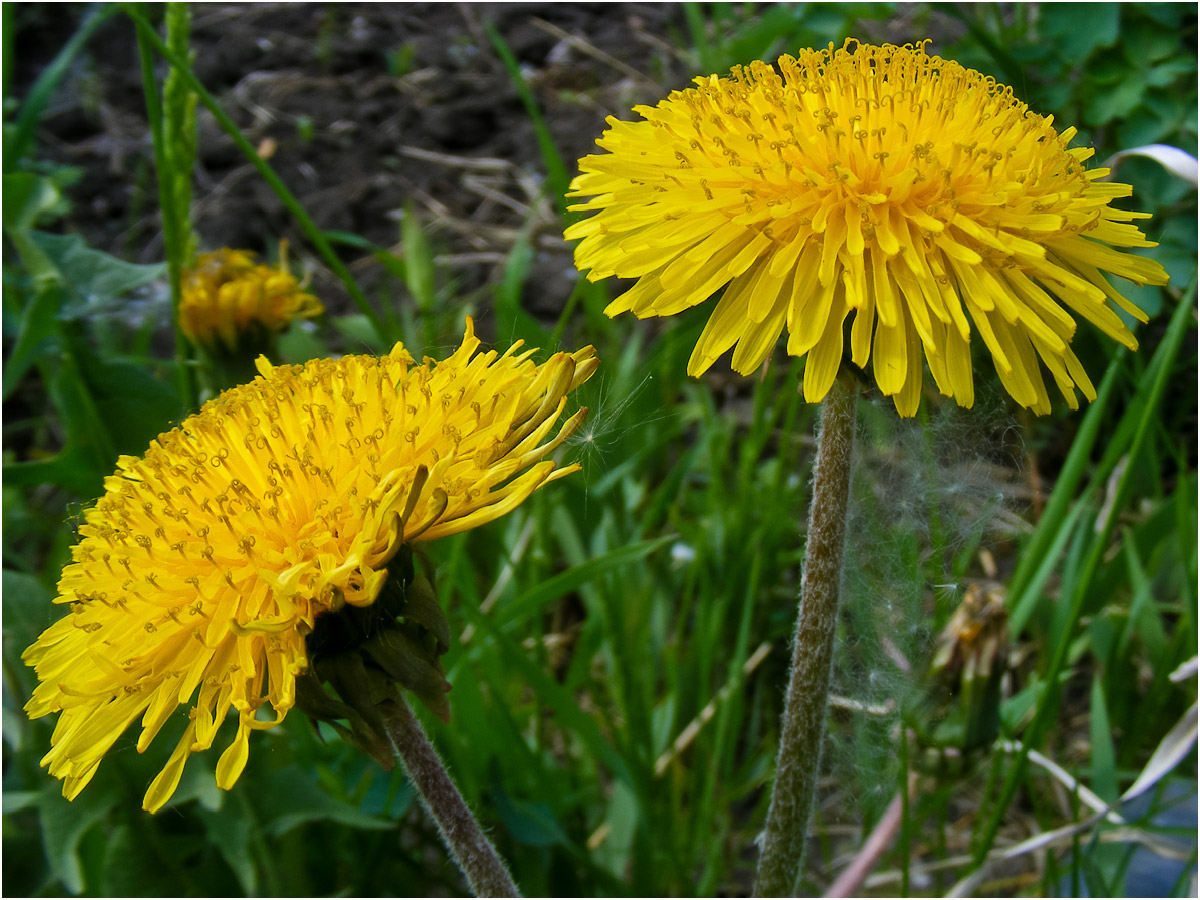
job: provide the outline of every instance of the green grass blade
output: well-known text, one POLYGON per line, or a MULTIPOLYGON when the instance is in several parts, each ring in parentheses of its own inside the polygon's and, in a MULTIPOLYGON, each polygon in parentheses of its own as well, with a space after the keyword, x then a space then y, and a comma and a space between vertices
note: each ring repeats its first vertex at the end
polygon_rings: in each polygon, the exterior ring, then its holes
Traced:
POLYGON ((560 685, 546 675, 541 667, 528 658, 521 648, 504 635, 491 617, 482 613, 470 604, 463 604, 462 608, 469 621, 496 642, 501 654, 514 669, 518 670, 529 685, 546 704, 553 709, 559 723, 574 732, 596 757, 605 763, 617 778, 631 786, 635 784, 632 773, 625 761, 602 734, 594 722, 578 705, 574 697, 560 685))
MULTIPOLYGON (((1089 407, 1033 536, 1024 548, 1009 585, 1009 598, 1017 598, 1012 605, 1013 610, 1021 608, 1021 601, 1038 569, 1048 555, 1052 545, 1062 540, 1060 532, 1064 525, 1080 484, 1088 470, 1092 450, 1099 436, 1101 426, 1114 393, 1120 372, 1120 365, 1128 351, 1121 347, 1110 365, 1097 391, 1097 398, 1089 407)), ((1013 634, 1017 633, 1020 628, 1013 626, 1013 634)))
POLYGON ((619 547, 606 554, 594 557, 558 575, 544 581, 515 598, 500 609, 497 619, 498 626, 532 614, 554 599, 576 590, 609 572, 622 569, 640 560, 676 539, 676 535, 668 535, 655 539, 619 547))
MULTIPOLYGON (((1126 412, 1126 416, 1138 416, 1140 420, 1129 453, 1130 460, 1136 462, 1160 406, 1172 364, 1180 350, 1187 327, 1195 313, 1196 282, 1194 277, 1171 318, 1165 334, 1145 375, 1135 400, 1126 412)), ((1054 649, 1045 680, 1048 686, 1056 686, 1066 659, 1075 625, 1081 615, 1088 588, 1109 545, 1119 510, 1123 509, 1130 492, 1136 465, 1131 464, 1123 471, 1111 503, 1112 512, 1094 541, 1071 597, 1065 628, 1054 649)), ((1051 711, 1057 708, 1057 691, 1046 690, 1038 705, 1037 711, 1011 767, 976 848, 975 865, 981 865, 990 851, 1006 812, 1022 781, 1029 750, 1039 746, 1051 722, 1051 711)))
POLYGON ((1091 765, 1091 786, 1095 793, 1109 803, 1116 801, 1118 794, 1116 751, 1114 746, 1109 713, 1101 674, 1097 672, 1093 675, 1091 692, 1090 717, 1091 765))
MULTIPOLYGON (((73 60, 97 29, 117 11, 116 6, 104 5, 89 12, 80 26, 52 61, 39 75, 18 113, 11 143, 5 148, 3 172, 15 171, 17 165, 32 146, 38 123, 51 97, 73 60)), ((9 24, 7 18, 5 22, 7 36, 9 24)), ((8 4, 5 4, 5 14, 9 12, 8 4)), ((9 65, 8 53, 4 64, 9 65)))
POLYGON ((521 72, 519 64, 498 31, 490 25, 486 25, 485 30, 506 69, 534 127, 538 144, 547 172, 548 188, 561 218, 568 218, 566 194, 569 188, 570 179, 566 165, 556 146, 532 91, 521 72))

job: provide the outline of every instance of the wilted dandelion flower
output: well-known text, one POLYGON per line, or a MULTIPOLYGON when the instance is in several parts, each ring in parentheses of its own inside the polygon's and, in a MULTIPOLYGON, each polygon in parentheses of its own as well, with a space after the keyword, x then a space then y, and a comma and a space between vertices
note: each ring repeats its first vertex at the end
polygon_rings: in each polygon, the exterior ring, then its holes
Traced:
POLYGON ((732 368, 746 375, 762 363, 786 328, 788 354, 806 356, 804 396, 811 403, 824 398, 843 360, 845 321, 851 316, 849 356, 858 367, 871 366, 878 386, 904 416, 914 415, 920 399, 923 353, 940 391, 968 407, 974 402, 970 339, 978 331, 1008 392, 1021 404, 1043 414, 1051 409, 1039 358, 1070 405, 1077 407, 1076 386, 1091 400, 1095 390, 1069 345, 1076 326, 1069 309, 1132 349, 1137 342, 1108 301, 1144 322, 1147 317, 1109 283, 1106 272, 1140 283, 1163 284, 1168 278, 1159 264, 1112 248, 1154 246, 1131 221, 1148 216, 1110 207, 1110 200, 1131 195, 1130 186, 1099 181, 1108 169, 1084 169, 1092 149, 1068 148, 1076 129, 1054 130, 1052 117, 1038 116, 990 77, 925 52, 924 46, 869 46, 847 41, 845 46, 733 69, 732 76, 696 78, 696 88, 674 92, 656 106, 634 107, 645 122, 612 119, 598 143, 608 154, 583 157, 570 196, 593 198, 571 208, 601 212, 566 229, 567 239, 581 238, 574 261, 593 280, 613 276, 639 280, 605 310, 610 315, 630 310, 639 317, 674 315, 726 287, 691 356, 688 372, 698 376, 735 343, 732 368))
POLYGON ((261 343, 263 339, 284 330, 294 319, 315 317, 325 310, 317 297, 305 292, 286 267, 286 243, 282 243, 279 268, 256 263, 251 252, 226 248, 199 256, 196 266, 183 272, 179 322, 181 330, 190 340, 213 351, 232 353, 242 344, 253 346, 261 343))
POLYGON ((231 706, 238 711, 237 734, 216 765, 217 784, 232 787, 247 761, 249 732, 277 725, 295 703, 297 678, 307 667, 305 640, 318 617, 348 604, 362 608, 375 602, 388 575, 386 567, 402 545, 462 532, 504 515, 543 485, 578 469, 545 458, 573 432, 587 410, 580 410, 553 433, 570 393, 599 365, 592 348, 556 354, 539 366, 516 344, 505 353, 481 352, 469 319, 461 347, 447 359, 416 365, 400 343, 386 357, 356 356, 277 367, 259 358, 260 378, 221 394, 175 429, 158 437, 142 458, 123 456, 97 504, 87 511, 55 602, 71 604, 72 613, 48 628, 23 656, 41 679, 25 709, 32 718, 60 711, 49 752, 43 760, 71 799, 87 784, 116 738, 140 716, 139 752, 146 748, 178 705, 192 703, 189 722, 167 765, 150 786, 143 805, 154 812, 172 796, 189 753, 210 747, 231 706))

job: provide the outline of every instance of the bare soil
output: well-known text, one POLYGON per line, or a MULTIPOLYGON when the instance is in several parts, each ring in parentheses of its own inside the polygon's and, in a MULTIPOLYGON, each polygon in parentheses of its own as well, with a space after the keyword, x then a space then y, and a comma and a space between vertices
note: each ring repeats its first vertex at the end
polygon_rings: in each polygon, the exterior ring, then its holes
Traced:
MULTIPOLYGON (((672 88, 687 86, 690 71, 670 37, 683 28, 681 7, 669 4, 299 4, 196 4, 192 32, 196 72, 324 230, 352 232, 384 247, 396 247, 405 203, 411 204, 437 252, 440 281, 486 305, 485 288, 501 266, 521 227, 531 227, 537 253, 525 303, 535 313, 553 318, 570 292, 575 275, 548 192, 533 123, 486 30, 494 27, 517 58, 571 175, 594 144, 608 115, 627 116, 632 104, 654 102, 672 88)), ((67 227, 82 232, 92 245, 131 261, 152 262, 164 257, 152 155, 133 26, 117 15, 95 35, 52 100, 39 135, 41 158, 82 169, 67 227)), ((193 215, 203 250, 227 245, 269 254, 284 237, 312 274, 314 288, 334 313, 351 308, 340 283, 314 258, 289 213, 206 110, 201 107, 193 215)), ((85 8, 22 3, 17 10, 16 96, 21 96, 78 25, 85 8)), ((390 277, 371 256, 345 248, 345 258, 370 296, 390 277)))

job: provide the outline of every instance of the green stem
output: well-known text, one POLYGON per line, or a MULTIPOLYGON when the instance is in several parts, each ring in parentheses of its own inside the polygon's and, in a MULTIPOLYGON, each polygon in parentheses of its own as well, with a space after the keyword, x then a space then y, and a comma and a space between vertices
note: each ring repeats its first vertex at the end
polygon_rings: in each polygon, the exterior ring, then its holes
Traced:
POLYGON ((840 586, 842 578, 846 519, 850 482, 857 393, 854 384, 838 379, 823 402, 804 567, 792 650, 793 658, 782 723, 774 789, 761 844, 762 849, 754 892, 755 897, 795 897, 803 863, 806 833, 817 784, 832 665, 840 586))
POLYGON ((398 692, 393 698, 377 706, 389 737, 425 807, 435 821, 444 843, 468 881, 472 891, 477 897, 520 897, 519 893, 504 863, 472 814, 418 721, 398 692))
POLYGON ((188 63, 164 44, 147 21, 133 5, 126 3, 121 6, 156 52, 169 62, 210 111, 241 152, 255 167, 295 219, 298 225, 332 271, 336 274, 359 309, 371 324, 381 341, 389 344, 389 337, 379 317, 321 230, 271 167, 261 156, 213 96, 196 77, 188 63))
POLYGON ((175 205, 175 193, 172 187, 173 175, 168 157, 160 97, 153 69, 152 47, 143 29, 137 28, 137 36, 143 85, 154 153, 168 274, 175 338, 175 354, 178 388, 185 413, 192 412, 197 402, 189 359, 189 343, 180 326, 181 280, 182 255, 180 251, 181 237, 178 232, 179 217, 175 205))

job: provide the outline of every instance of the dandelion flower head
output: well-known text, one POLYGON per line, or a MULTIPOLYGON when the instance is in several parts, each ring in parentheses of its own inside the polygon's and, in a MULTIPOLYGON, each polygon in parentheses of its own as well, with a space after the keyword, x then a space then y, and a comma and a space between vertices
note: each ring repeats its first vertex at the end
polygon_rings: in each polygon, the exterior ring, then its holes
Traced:
POLYGON ((348 605, 363 607, 374 603, 386 580, 388 563, 404 544, 456 534, 506 514, 541 486, 578 469, 546 458, 575 430, 586 412, 583 408, 556 428, 570 393, 599 365, 591 347, 537 364, 516 344, 505 353, 481 352, 469 318, 463 343, 450 357, 417 365, 400 343, 384 357, 354 356, 283 367, 258 360, 259 378, 219 395, 175 429, 158 437, 142 458, 123 456, 97 504, 87 511, 55 602, 71 605, 71 613, 49 627, 23 655, 40 681, 25 709, 31 718, 60 713, 43 765, 64 782, 64 796, 75 798, 119 735, 141 716, 138 752, 145 750, 178 706, 191 704, 187 726, 166 766, 149 787, 143 805, 154 812, 171 797, 189 753, 209 748, 231 707, 237 711, 237 732, 215 768, 218 786, 231 788, 247 761, 249 732, 277 725, 296 701, 296 679, 307 667, 305 639, 317 617, 348 605))
POLYGON ((281 259, 278 269, 258 263, 251 252, 226 248, 200 255, 194 268, 186 269, 182 275, 182 294, 179 312, 180 328, 190 340, 212 350, 234 352, 243 336, 257 332, 268 335, 283 331, 295 318, 310 318, 321 314, 325 308, 315 296, 304 291, 296 279, 286 269, 286 242, 281 247, 281 259))
POLYGON ((731 77, 707 76, 655 105, 634 107, 644 121, 607 120, 610 127, 596 143, 608 153, 584 157, 569 196, 592 198, 570 208, 600 212, 567 228, 567 239, 579 239, 574 262, 592 280, 613 276, 638 280, 605 310, 610 315, 630 310, 638 317, 674 315, 725 288, 688 362, 688 374, 699 375, 733 346, 732 368, 746 375, 763 363, 786 328, 788 354, 806 358, 803 389, 809 403, 823 399, 842 363, 848 318, 850 360, 873 375, 902 415, 912 416, 919 403, 925 357, 939 391, 970 407, 974 397, 970 342, 978 331, 1006 389, 1020 404, 1043 414, 1051 410, 1042 364, 1072 408, 1078 407, 1075 387, 1094 400, 1095 390, 1070 346, 1079 315, 1131 349, 1137 342, 1110 302, 1144 323, 1147 316, 1110 284, 1110 273, 1138 283, 1164 284, 1167 275, 1158 263, 1114 248, 1155 247, 1132 222, 1148 215, 1112 208, 1110 201, 1131 195, 1130 186, 1100 181, 1109 170, 1084 168, 1093 150, 1069 147, 1076 129, 1054 130, 1052 117, 1037 115, 992 78, 925 52, 924 45, 874 46, 847 41, 845 46, 733 69, 731 77))

